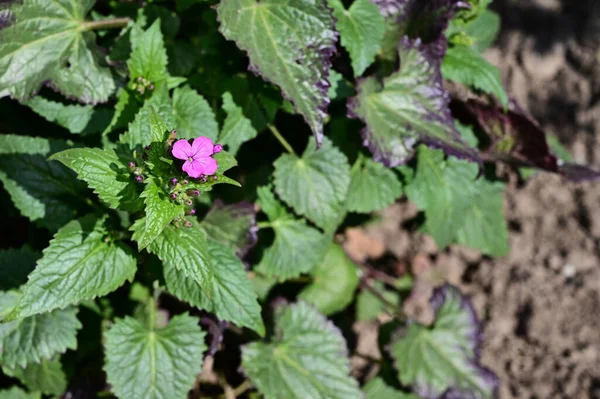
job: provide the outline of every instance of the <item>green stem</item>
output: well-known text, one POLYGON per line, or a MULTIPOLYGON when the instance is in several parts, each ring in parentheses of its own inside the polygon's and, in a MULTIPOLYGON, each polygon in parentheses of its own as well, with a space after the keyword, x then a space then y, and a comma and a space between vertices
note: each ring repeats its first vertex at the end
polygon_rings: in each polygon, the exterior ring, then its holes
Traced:
POLYGON ((242 383, 233 390, 233 393, 236 398, 242 395, 243 393, 252 388, 252 383, 248 380, 244 380, 242 383))
POLYGON ((104 29, 119 28, 126 26, 131 20, 131 19, 127 17, 121 18, 109 19, 94 21, 87 21, 81 24, 81 30, 85 31, 94 30, 104 29))
POLYGON ((259 222, 258 221, 257 226, 259 229, 272 228, 272 226, 271 222, 263 221, 264 222, 259 222))
POLYGON ((149 316, 148 320, 149 328, 153 332, 156 328, 156 302, 155 300, 152 296, 148 301, 148 310, 149 316))
POLYGON ((365 279, 362 279, 360 285, 362 287, 372 293, 375 297, 392 311, 394 315, 400 319, 404 319, 406 318, 404 314, 400 308, 395 304, 391 302, 386 298, 374 287, 365 279))
POLYGON ((297 157, 297 155, 291 146, 284 138, 274 125, 270 124, 267 124, 267 126, 275 137, 289 153, 297 157))

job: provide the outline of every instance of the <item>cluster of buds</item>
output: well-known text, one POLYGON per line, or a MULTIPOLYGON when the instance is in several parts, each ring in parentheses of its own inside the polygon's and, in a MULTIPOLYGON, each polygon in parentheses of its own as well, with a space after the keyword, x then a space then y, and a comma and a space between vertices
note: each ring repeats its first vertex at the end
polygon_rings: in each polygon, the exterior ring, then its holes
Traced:
POLYGON ((148 91, 153 91, 155 87, 153 83, 147 79, 141 76, 134 81, 130 84, 131 89, 137 91, 140 95, 144 95, 148 89, 148 91))
POLYGON ((192 222, 186 219, 184 218, 186 217, 178 217, 174 219, 173 218, 172 224, 177 228, 184 227, 188 227, 188 228, 193 226, 192 222))
POLYGON ((140 183, 144 181, 143 171, 142 167, 137 166, 135 162, 131 161, 130 163, 129 161, 128 167, 130 171, 134 177, 136 181, 140 183))
MULTIPOLYGON (((193 188, 188 188, 189 181, 184 179, 180 182, 177 178, 172 178, 169 183, 171 187, 170 195, 170 199, 175 202, 179 204, 183 204, 191 207, 193 203, 192 198, 199 196, 201 194, 200 190, 193 188)), ((189 212, 193 211, 192 215, 196 212, 193 209, 189 212)))

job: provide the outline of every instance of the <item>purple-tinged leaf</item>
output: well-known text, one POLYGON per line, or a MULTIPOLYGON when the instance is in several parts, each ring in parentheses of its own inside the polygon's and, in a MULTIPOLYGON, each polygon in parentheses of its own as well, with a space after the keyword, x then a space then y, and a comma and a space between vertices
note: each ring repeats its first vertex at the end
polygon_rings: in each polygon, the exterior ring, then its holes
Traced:
POLYGON ((255 245, 257 241, 257 234, 258 228, 256 224, 256 212, 253 204, 245 201, 233 204, 225 205, 221 200, 216 200, 202 222, 202 226, 207 233, 209 238, 222 243, 234 249, 238 257, 243 258, 255 245))
POLYGON ((479 162, 477 151, 464 143, 455 127, 449 108, 449 94, 443 87, 439 66, 424 47, 419 39, 414 40, 404 37, 399 47, 400 69, 380 82, 374 76, 360 80, 357 89, 359 93, 348 102, 349 115, 360 118, 366 125, 362 132, 364 143, 371 151, 375 160, 391 167, 406 163, 412 156, 416 145, 419 141, 431 147, 442 149, 446 154, 474 161, 479 162))
POLYGON ((538 122, 525 112, 521 108, 515 101, 511 99, 506 113, 499 107, 488 105, 476 100, 470 100, 465 103, 458 101, 453 101, 452 107, 457 116, 465 120, 478 123, 485 134, 488 142, 484 151, 487 159, 501 161, 517 167, 532 166, 547 171, 560 174, 573 181, 593 181, 600 180, 600 172, 596 171, 585 166, 560 160, 551 150, 546 133, 541 127, 538 122))
POLYGON ((338 34, 334 28, 334 19, 324 0, 311 1, 301 0, 222 0, 217 7, 221 33, 228 39, 235 41, 238 46, 247 53, 250 60, 250 70, 280 87, 285 98, 293 103, 297 112, 304 117, 314 134, 318 145, 323 137, 323 122, 328 104, 329 72, 338 34))
POLYGON ((495 374, 480 364, 480 351, 482 340, 482 330, 473 307, 469 300, 461 294, 457 288, 450 285, 445 285, 435 291, 430 301, 436 316, 433 326, 429 327, 416 323, 410 323, 396 332, 388 348, 397 370, 400 382, 405 385, 410 385, 419 396, 430 399, 479 398, 493 398, 497 394, 498 380, 495 374))

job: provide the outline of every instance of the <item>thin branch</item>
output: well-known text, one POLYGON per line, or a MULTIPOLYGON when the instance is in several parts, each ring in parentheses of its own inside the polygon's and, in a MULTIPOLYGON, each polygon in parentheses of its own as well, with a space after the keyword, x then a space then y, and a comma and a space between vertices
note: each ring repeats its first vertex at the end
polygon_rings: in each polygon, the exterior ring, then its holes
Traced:
POLYGON ((388 307, 391 312, 397 317, 401 319, 405 319, 406 317, 403 312, 399 307, 399 306, 390 301, 386 298, 374 287, 365 279, 361 279, 360 286, 365 289, 372 293, 378 300, 388 307))
POLYGON ((266 125, 272 133, 287 151, 291 154, 295 156, 297 156, 295 152, 291 146, 284 138, 274 125, 270 124, 266 125))
POLYGON ((81 24, 81 28, 80 29, 84 31, 105 29, 120 28, 125 26, 132 21, 129 17, 125 17, 123 18, 107 19, 95 21, 87 21, 81 24))
POLYGON ((237 387, 233 390, 233 393, 235 398, 240 397, 243 393, 252 388, 253 388, 252 384, 250 380, 246 379, 237 387))
POLYGON ((391 276, 365 263, 360 262, 356 262, 359 266, 365 273, 367 277, 370 277, 389 285, 395 287, 398 279, 391 276))

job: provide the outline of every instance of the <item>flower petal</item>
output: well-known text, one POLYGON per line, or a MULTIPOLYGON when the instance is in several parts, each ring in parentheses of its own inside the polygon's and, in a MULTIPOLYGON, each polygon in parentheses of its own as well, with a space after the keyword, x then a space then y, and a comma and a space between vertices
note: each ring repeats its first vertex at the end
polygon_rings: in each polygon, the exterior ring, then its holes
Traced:
POLYGON ((186 161, 183 166, 182 168, 190 177, 194 178, 198 178, 203 174, 204 174, 203 170, 203 166, 199 161, 195 160, 192 162, 186 161))
POLYGON ((199 158, 195 159, 195 163, 201 164, 202 174, 207 175, 211 175, 215 173, 217 171, 218 167, 216 160, 211 157, 201 157, 203 158, 199 158))
POLYGON ((207 157, 213 154, 213 148, 214 146, 212 141, 209 137, 201 136, 194 139, 192 146, 192 155, 194 159, 198 158, 207 157))
POLYGON ((181 139, 176 142, 175 142, 173 146, 172 151, 173 156, 179 159, 187 160, 191 155, 192 157, 192 147, 186 139, 181 139))

